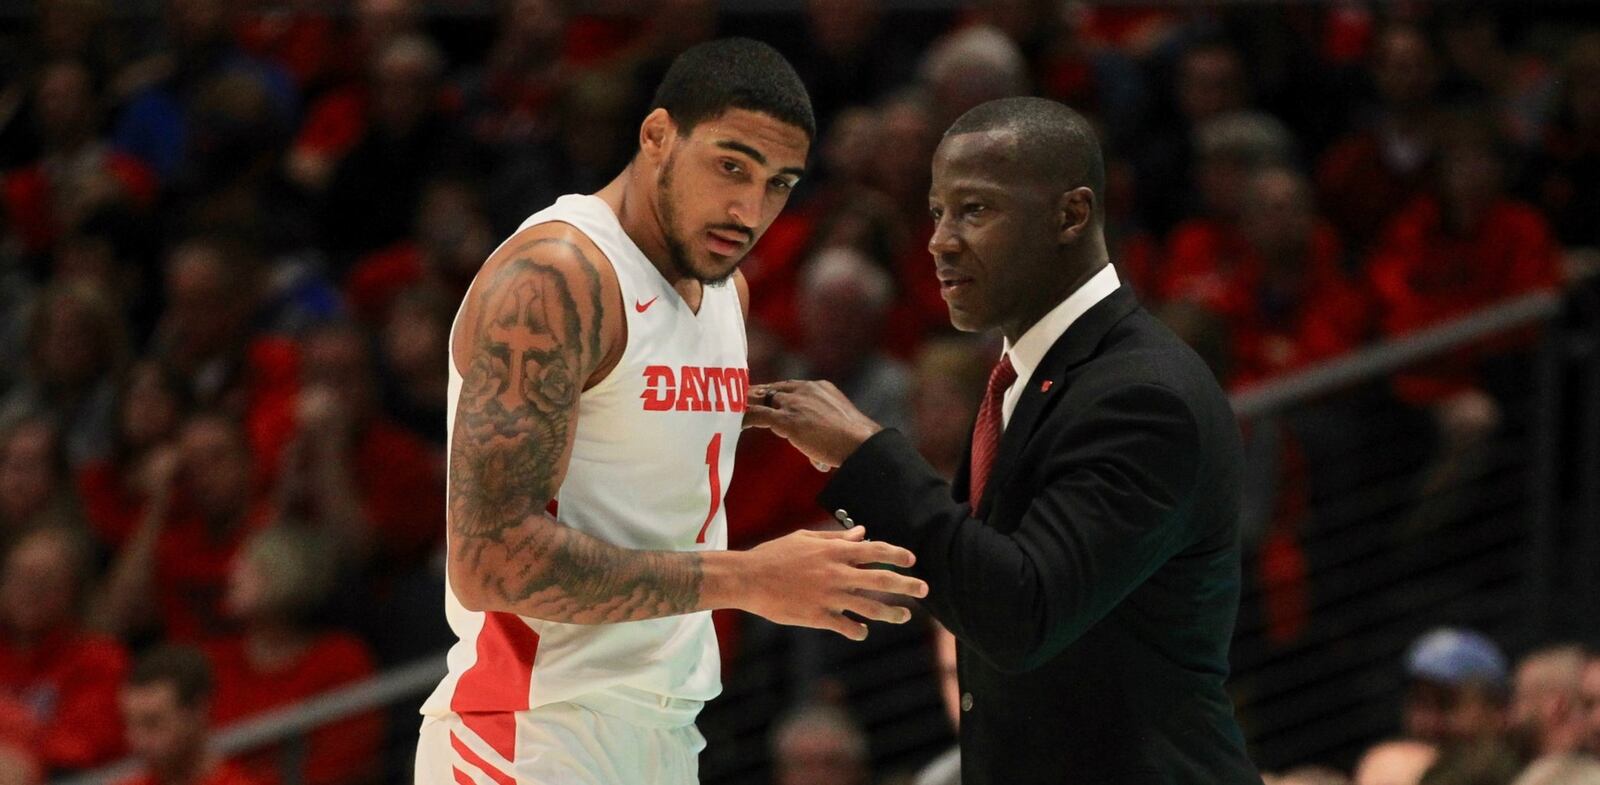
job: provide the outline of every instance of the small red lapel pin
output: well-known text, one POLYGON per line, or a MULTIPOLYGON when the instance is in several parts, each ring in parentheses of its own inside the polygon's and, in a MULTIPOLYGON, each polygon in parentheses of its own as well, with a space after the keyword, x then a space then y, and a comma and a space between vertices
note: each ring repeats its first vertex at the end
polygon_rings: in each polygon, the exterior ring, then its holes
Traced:
POLYGON ((1053 381, 1046 379, 1041 384, 1040 390, 1043 394, 1043 392, 1048 392, 1053 385, 1053 381))

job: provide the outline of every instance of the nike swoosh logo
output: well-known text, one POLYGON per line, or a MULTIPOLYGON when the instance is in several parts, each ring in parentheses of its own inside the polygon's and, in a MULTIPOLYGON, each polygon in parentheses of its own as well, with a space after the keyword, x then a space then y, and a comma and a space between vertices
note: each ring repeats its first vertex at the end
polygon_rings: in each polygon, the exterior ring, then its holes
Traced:
POLYGON ((635 306, 637 312, 642 313, 646 311, 655 303, 659 296, 655 297, 652 297, 649 301, 641 302, 636 301, 635 306))

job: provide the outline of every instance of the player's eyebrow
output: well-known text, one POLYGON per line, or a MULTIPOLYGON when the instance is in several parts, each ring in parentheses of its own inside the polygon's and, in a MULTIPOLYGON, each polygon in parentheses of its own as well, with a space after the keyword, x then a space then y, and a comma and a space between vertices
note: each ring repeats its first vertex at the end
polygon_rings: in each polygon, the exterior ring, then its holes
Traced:
MULTIPOLYGON (((725 139, 714 142, 715 146, 743 154, 755 161, 759 166, 768 166, 768 161, 764 154, 752 146, 736 140, 725 139)), ((798 178, 805 174, 805 168, 791 166, 780 169, 779 174, 791 174, 798 178)))

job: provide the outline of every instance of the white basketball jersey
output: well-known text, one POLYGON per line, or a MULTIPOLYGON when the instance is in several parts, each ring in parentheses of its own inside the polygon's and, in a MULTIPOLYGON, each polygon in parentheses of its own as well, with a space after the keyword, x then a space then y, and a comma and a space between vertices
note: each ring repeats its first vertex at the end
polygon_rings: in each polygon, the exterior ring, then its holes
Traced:
MULTIPOLYGON (((566 476, 554 501, 558 521, 622 548, 667 551, 725 550, 727 537, 723 495, 731 479, 748 382, 745 324, 734 285, 706 286, 699 313, 693 312, 624 231, 608 204, 594 195, 568 195, 524 221, 522 228, 549 222, 569 223, 593 241, 615 270, 620 285, 627 328, 626 350, 606 379, 580 395, 575 442, 566 476)), ((449 673, 423 707, 423 714, 481 715, 518 711, 564 700, 660 727, 691 723, 703 703, 720 692, 720 661, 709 612, 614 624, 573 625, 506 614, 467 611, 446 584, 447 621, 459 639, 448 654, 449 673)), ((452 360, 449 377, 449 419, 451 436, 462 378, 452 360)), ((493 747, 507 728, 490 723, 473 730, 493 747)))

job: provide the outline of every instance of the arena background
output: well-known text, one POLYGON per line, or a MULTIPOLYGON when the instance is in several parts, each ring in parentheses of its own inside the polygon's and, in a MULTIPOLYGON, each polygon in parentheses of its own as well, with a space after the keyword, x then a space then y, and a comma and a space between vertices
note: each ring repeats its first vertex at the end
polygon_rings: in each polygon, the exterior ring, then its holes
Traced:
MULTIPOLYGON (((560 193, 595 190, 626 164, 651 90, 673 55, 709 36, 753 35, 788 54, 810 87, 821 127, 810 176, 744 266, 753 290, 751 378, 832 378, 874 418, 911 431, 936 467, 954 469, 996 344, 951 334, 926 255, 928 162, 942 128, 976 102, 1016 93, 1056 97, 1096 119, 1108 157, 1108 227, 1119 274, 1211 363, 1233 398, 1247 442, 1244 583, 1230 685, 1256 761, 1267 772, 1317 764, 1348 773, 1368 746, 1401 733, 1410 643, 1440 625, 1481 631, 1510 661, 1557 643, 1600 645, 1600 16, 1593 2, 1064 2, 1060 0, 446 1, 7 0, 0 16, 0 782, 108 781, 129 773, 116 694, 132 662, 161 644, 199 646, 217 678, 213 742, 269 783, 408 782, 420 699, 441 675, 445 334, 467 280, 499 238, 560 193)), ((705 783, 903 782, 953 744, 926 622, 875 628, 865 644, 721 614, 726 690, 703 714, 705 783)), ((811 500, 823 479, 784 443, 747 433, 728 500, 732 544, 742 548, 821 519, 811 500)), ((1590 744, 1600 744, 1600 695, 1589 692, 1590 744)))

